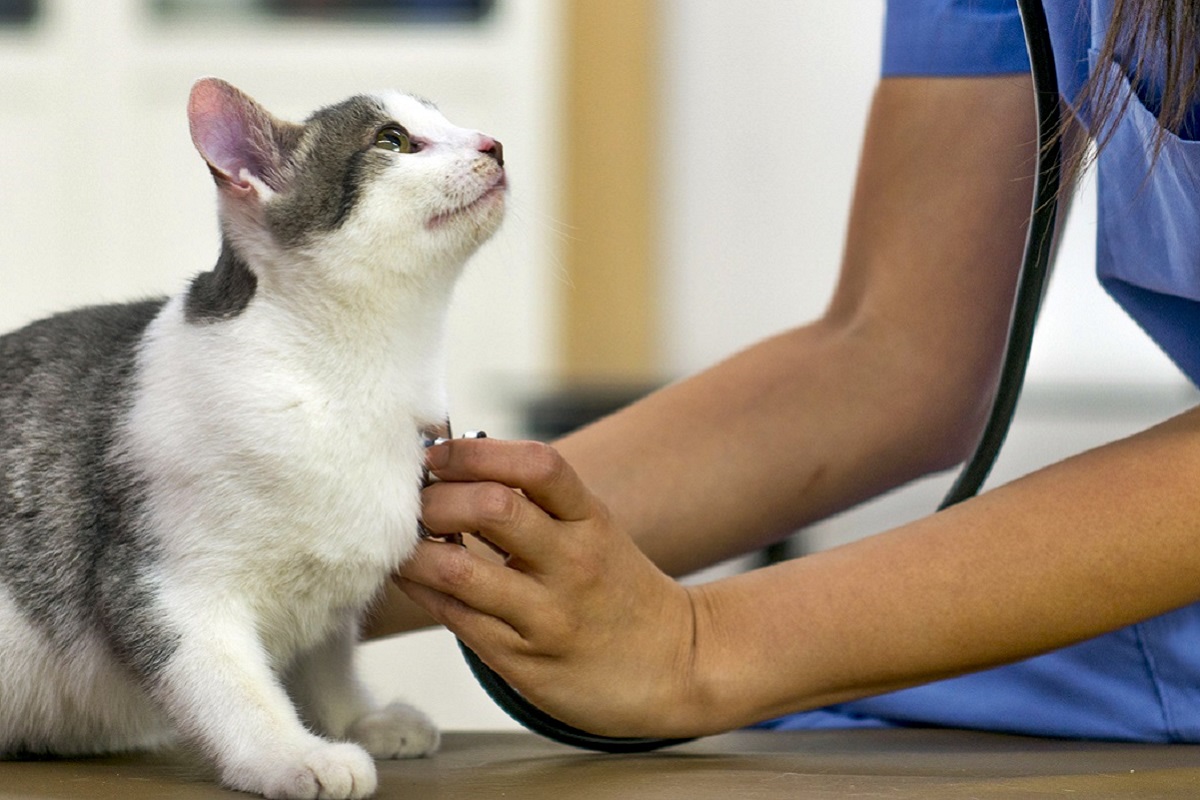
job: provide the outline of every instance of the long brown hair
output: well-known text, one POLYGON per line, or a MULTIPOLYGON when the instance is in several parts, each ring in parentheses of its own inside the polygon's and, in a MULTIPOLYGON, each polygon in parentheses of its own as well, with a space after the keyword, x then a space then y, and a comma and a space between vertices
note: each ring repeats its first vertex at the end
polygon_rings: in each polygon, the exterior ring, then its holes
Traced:
MULTIPOLYGON (((1120 91, 1122 85, 1104 65, 1118 61, 1135 89, 1154 80, 1161 89, 1157 112, 1160 129, 1154 145, 1153 159, 1156 160, 1170 133, 1180 133, 1194 104, 1200 101, 1200 3, 1195 0, 1113 0, 1113 17, 1099 52, 1099 67, 1083 87, 1081 99, 1092 121, 1091 128, 1098 149, 1102 149, 1128 108, 1133 96, 1120 91)), ((1073 173, 1083 169, 1089 156, 1082 149, 1076 156, 1073 173)))

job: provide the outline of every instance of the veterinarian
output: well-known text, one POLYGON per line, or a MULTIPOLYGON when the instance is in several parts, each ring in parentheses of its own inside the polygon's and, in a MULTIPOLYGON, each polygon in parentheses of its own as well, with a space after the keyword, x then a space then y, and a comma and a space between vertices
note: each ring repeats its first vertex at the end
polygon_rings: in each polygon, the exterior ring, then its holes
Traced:
MULTIPOLYGON (((933 724, 1041 735, 1153 741, 1200 741, 1200 410, 1055 465, 941 513, 840 548, 700 586, 683 586, 672 578, 755 548, 913 479, 960 463, 975 443, 992 395, 1022 248, 1036 154, 1032 89, 1016 6, 1004 0, 893 0, 888 4, 882 75, 869 116, 840 281, 824 317, 767 340, 554 444, 458 440, 429 450, 429 464, 442 481, 424 492, 424 523, 435 532, 476 531, 510 556, 505 564, 476 549, 427 541, 397 579, 399 589, 458 635, 537 706, 580 728, 612 735, 689 736, 760 723, 780 728, 933 724)), ((1073 112, 1068 172, 1078 177, 1085 128, 1100 143, 1098 276, 1105 287, 1194 382, 1200 381, 1200 14, 1195 3, 1172 0, 1047 0, 1062 93, 1073 112)), ((410 613, 398 599, 380 615, 377 633, 403 628, 410 613)))

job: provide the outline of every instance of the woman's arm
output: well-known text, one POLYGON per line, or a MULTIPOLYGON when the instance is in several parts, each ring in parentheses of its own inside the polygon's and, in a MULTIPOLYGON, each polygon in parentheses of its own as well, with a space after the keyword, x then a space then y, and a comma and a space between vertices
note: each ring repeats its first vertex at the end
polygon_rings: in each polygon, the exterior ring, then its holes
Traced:
POLYGON ((656 563, 676 576, 761 546, 804 525, 925 474, 958 463, 973 446, 990 401, 1004 340, 1031 200, 1036 145, 1031 86, 1027 76, 959 79, 884 79, 876 94, 866 133, 839 285, 827 313, 818 321, 771 338, 694 377, 674 385, 558 443, 561 452, 656 563))
POLYGON ((402 588, 456 633, 535 704, 578 728, 613 735, 696 735, 721 731, 781 714, 909 686, 1019 659, 1077 641, 1200 600, 1200 413, 1196 410, 1127 440, 1088 452, 931 517, 846 546, 701 586, 682 587, 651 564, 554 450, 534 443, 460 440, 430 452, 437 471, 446 480, 429 490, 426 521, 438 530, 471 529, 512 554, 506 566, 479 559, 452 545, 427 544, 403 572, 402 588))
POLYGON ((1090 451, 903 528, 774 568, 764 569, 694 590, 700 612, 697 641, 698 706, 726 710, 718 728, 726 728, 791 711, 883 692, 1012 661, 1064 646, 1200 600, 1200 410, 1194 410, 1131 438, 1090 451))

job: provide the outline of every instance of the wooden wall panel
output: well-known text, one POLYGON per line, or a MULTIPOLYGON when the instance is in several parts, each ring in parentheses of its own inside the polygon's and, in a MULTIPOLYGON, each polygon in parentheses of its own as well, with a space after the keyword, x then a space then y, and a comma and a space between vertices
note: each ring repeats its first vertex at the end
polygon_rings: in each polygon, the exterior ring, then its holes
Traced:
POLYGON ((657 177, 657 46, 656 3, 649 0, 567 0, 565 131, 565 216, 568 240, 565 247, 563 362, 566 377, 588 380, 641 380, 655 375, 657 370, 657 285, 655 279, 657 252, 656 189, 657 177))

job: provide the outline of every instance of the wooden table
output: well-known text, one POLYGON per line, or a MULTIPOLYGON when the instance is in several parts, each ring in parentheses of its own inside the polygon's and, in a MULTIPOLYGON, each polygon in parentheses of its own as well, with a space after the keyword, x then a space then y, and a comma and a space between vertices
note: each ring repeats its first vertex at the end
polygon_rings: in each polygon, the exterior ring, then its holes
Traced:
MULTIPOLYGON (((827 798, 1044 798, 1200 798, 1200 745, 1136 745, 1058 741, 957 731, 909 729, 787 733, 737 732, 649 755, 607 756, 572 750, 523 733, 449 733, 441 752, 431 759, 381 763, 377 799, 432 800, 511 798, 515 800, 625 800, 630 797, 663 800, 755 800, 827 798)), ((244 798, 248 795, 224 791, 207 782, 202 770, 178 754, 60 761, 0 762, 0 800, 67 798, 134 800, 138 798, 244 798)))

